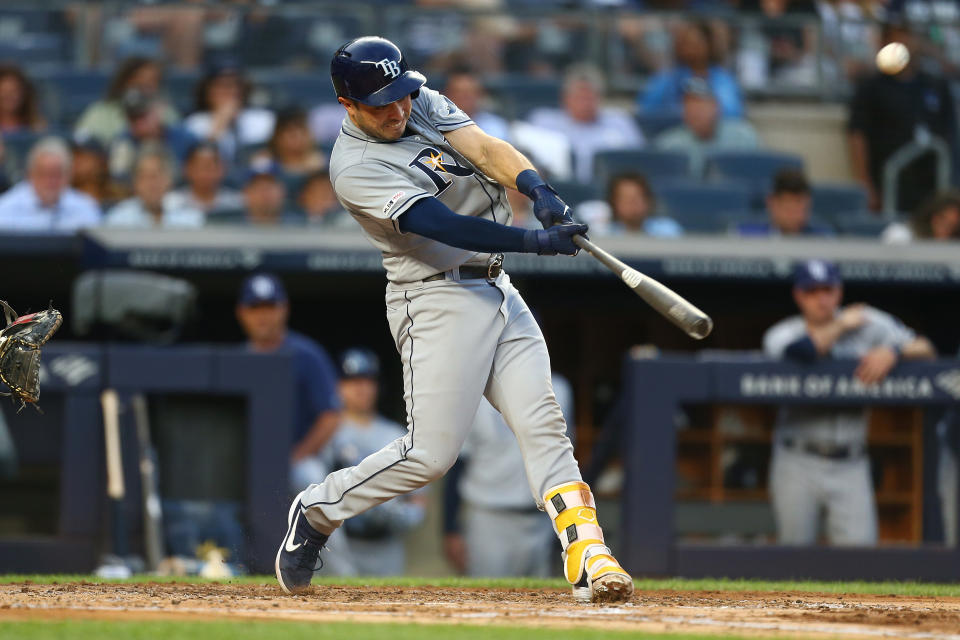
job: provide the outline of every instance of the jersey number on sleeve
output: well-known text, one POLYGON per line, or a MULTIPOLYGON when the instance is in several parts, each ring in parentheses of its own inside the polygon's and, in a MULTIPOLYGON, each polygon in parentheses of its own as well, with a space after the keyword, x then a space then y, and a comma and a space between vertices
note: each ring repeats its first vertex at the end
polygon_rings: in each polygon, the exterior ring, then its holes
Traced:
POLYGON ((450 163, 444 161, 444 156, 442 152, 432 147, 424 147, 407 166, 416 168, 424 173, 434 184, 437 190, 434 195, 438 196, 452 184, 452 180, 445 179, 441 174, 446 174, 454 176, 469 176, 473 174, 472 170, 457 163, 455 159, 450 163))

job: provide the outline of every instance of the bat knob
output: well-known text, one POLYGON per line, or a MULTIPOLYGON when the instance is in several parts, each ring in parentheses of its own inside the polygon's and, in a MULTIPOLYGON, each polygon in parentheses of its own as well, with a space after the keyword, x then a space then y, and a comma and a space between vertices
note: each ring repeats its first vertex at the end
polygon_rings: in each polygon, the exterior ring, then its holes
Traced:
POLYGON ((703 339, 709 335, 713 328, 713 321, 707 316, 703 316, 694 323, 688 332, 690 336, 696 339, 703 339))

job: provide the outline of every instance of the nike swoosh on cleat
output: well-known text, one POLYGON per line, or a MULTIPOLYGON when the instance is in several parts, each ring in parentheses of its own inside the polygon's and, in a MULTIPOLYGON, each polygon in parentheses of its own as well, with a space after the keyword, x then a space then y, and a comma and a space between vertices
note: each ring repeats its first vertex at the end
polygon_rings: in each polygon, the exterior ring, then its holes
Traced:
POLYGON ((302 511, 298 508, 290 527, 290 533, 285 543, 285 550, 290 553, 294 552, 301 547, 303 543, 293 544, 292 545, 295 534, 297 521, 302 511))

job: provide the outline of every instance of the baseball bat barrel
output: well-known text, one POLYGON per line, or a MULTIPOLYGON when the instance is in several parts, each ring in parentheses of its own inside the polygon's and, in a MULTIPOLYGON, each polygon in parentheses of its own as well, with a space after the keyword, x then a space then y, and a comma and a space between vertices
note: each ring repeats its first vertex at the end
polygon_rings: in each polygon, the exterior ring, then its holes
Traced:
POLYGON ((630 267, 620 260, 581 235, 574 235, 572 241, 578 246, 600 262, 616 275, 640 297, 654 309, 693 338, 702 339, 709 335, 713 327, 713 321, 709 316, 678 294, 654 279, 630 267))

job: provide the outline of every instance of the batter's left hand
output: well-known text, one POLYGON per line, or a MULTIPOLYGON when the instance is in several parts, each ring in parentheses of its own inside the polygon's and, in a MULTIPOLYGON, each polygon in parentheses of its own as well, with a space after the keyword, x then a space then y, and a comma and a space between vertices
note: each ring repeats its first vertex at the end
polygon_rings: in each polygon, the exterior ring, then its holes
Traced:
POLYGON ((862 357, 854 375, 858 379, 865 385, 870 385, 875 384, 883 380, 895 365, 898 359, 897 353, 891 347, 885 346, 879 346, 870 350, 862 357))
POLYGON ((532 193, 533 197, 533 213, 545 229, 558 224, 570 224, 574 223, 569 207, 556 193, 549 185, 543 185, 535 188, 532 193))

